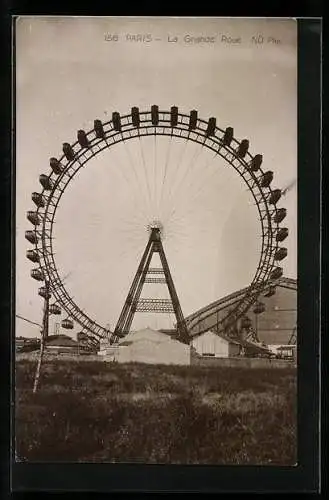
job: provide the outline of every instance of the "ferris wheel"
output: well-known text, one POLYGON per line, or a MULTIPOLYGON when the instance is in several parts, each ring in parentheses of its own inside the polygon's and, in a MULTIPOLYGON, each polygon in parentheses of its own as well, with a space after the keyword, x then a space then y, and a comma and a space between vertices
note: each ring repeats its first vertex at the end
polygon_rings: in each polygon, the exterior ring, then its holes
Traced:
MULTIPOLYGON (((136 143, 140 149, 140 170, 144 167, 147 174, 145 162, 146 154, 142 144, 154 137, 154 149, 162 139, 167 140, 168 146, 167 150, 161 149, 163 160, 163 176, 166 177, 167 165, 170 161, 170 147, 176 141, 182 144, 182 151, 189 144, 194 144, 195 150, 193 161, 205 151, 212 158, 221 158, 226 165, 234 169, 240 180, 246 187, 257 210, 257 217, 260 229, 260 249, 259 259, 251 281, 244 294, 219 322, 216 331, 228 330, 242 318, 262 293, 271 294, 283 273, 280 263, 287 255, 287 249, 280 244, 288 237, 288 228, 279 226, 286 216, 286 209, 277 207, 281 196, 281 189, 272 189, 273 172, 262 170, 262 154, 252 155, 249 151, 249 140, 235 140, 233 127, 218 128, 215 116, 205 120, 199 117, 196 109, 184 114, 175 106, 168 110, 161 110, 154 104, 149 110, 140 111, 138 107, 132 107, 130 113, 122 115, 118 112, 112 112, 112 119, 107 121, 95 120, 93 128, 87 132, 83 130, 77 131, 77 141, 71 144, 67 142, 63 143, 61 156, 49 158, 50 172, 40 175, 39 180, 42 190, 32 193, 32 200, 37 208, 27 212, 27 218, 34 228, 25 232, 26 238, 34 247, 27 250, 27 258, 38 266, 31 270, 31 277, 43 284, 37 292, 49 303, 48 314, 60 315, 64 310, 67 316, 62 322, 62 327, 72 329, 75 322, 81 325, 83 333, 93 339, 100 339, 109 335, 108 327, 89 315, 82 307, 77 304, 63 283, 55 256, 53 229, 56 220, 57 210, 68 187, 78 173, 94 158, 108 150, 113 151, 121 145, 136 143)), ((157 191, 158 207, 163 197, 163 190, 149 182, 146 175, 145 190, 149 192, 150 208, 156 196, 151 196, 157 191)), ((138 181, 134 159, 131 155, 129 159, 138 181)), ((161 230, 166 231, 166 225, 160 220, 161 230)), ((179 181, 184 182, 185 173, 179 181)))

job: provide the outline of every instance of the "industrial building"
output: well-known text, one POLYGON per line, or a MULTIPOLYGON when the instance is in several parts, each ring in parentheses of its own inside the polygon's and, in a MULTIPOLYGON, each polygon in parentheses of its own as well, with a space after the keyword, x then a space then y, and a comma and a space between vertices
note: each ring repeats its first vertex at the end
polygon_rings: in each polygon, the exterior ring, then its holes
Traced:
MULTIPOLYGON (((247 315, 251 322, 251 325, 254 336, 261 343, 268 345, 291 345, 296 343, 297 331, 297 280, 289 278, 282 277, 277 282, 275 289, 268 288, 253 307, 248 311, 247 315)), ((248 288, 243 288, 212 303, 197 311, 185 319, 190 333, 192 337, 198 335, 202 332, 210 330, 215 332, 218 321, 225 317, 228 311, 235 306, 246 292, 248 288)))

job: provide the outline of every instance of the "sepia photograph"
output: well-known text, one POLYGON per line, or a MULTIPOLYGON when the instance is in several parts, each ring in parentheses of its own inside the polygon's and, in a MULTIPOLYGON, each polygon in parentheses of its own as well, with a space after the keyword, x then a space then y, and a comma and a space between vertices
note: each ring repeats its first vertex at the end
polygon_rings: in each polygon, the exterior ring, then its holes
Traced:
POLYGON ((14 27, 15 161, 15 379, 14 452, 16 462, 61 463, 112 463, 297 466, 297 442, 297 335, 297 23, 295 19, 245 18, 17 16, 14 27))

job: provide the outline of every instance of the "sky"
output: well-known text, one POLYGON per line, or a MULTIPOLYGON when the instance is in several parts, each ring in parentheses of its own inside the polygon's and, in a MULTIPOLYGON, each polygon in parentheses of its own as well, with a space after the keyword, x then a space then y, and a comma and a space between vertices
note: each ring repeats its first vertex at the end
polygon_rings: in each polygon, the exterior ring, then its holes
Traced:
MULTIPOLYGON (((16 313, 38 323, 42 317, 42 301, 37 292, 40 285, 29 276, 34 266, 26 257, 26 250, 32 247, 24 237, 25 229, 31 229, 25 212, 34 208, 30 193, 40 191, 39 174, 49 172, 49 157, 60 157, 63 142, 75 142, 77 129, 91 130, 95 118, 107 121, 115 110, 126 115, 133 105, 147 111, 153 103, 165 111, 175 104, 185 114, 196 108, 201 118, 215 117, 220 128, 233 126, 236 139, 249 138, 251 154, 263 154, 263 168, 274 172, 273 187, 283 188, 292 185, 280 202, 289 211, 284 225, 289 228, 289 237, 285 242, 289 255, 283 262, 284 276, 297 278, 297 195, 295 181, 297 177, 297 25, 294 20, 197 18, 99 18, 23 16, 16 21, 16 313)), ((260 223, 250 194, 234 170, 200 146, 177 139, 147 137, 143 140, 121 144, 92 159, 76 176, 66 189, 57 212, 54 230, 54 247, 56 263, 67 290, 82 309, 98 323, 114 328, 148 238, 147 225, 155 218, 164 223, 163 244, 183 311, 186 316, 206 304, 251 283, 260 255, 260 223)), ((174 318, 139 314, 132 325, 136 328, 149 326, 157 328, 170 326, 174 318)), ((38 336, 38 329, 17 318, 15 335, 38 336)), ((162 285, 143 290, 144 297, 167 297, 167 292, 162 285)), ((76 324, 72 336, 82 328, 76 324)), ((49 329, 54 332, 53 318, 49 329)))

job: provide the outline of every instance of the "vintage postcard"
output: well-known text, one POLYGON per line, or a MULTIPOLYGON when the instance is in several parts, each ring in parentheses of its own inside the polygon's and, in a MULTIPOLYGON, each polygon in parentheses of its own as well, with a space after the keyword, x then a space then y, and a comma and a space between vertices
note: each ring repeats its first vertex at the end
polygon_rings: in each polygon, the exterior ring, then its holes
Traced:
POLYGON ((78 462, 294 466, 298 463, 297 448, 297 81, 297 22, 291 19, 20 16, 15 19, 16 282, 15 317, 15 454, 17 462, 78 462))

